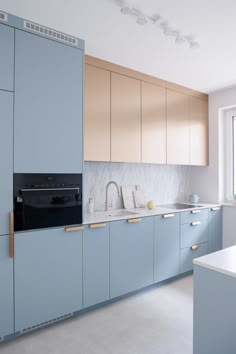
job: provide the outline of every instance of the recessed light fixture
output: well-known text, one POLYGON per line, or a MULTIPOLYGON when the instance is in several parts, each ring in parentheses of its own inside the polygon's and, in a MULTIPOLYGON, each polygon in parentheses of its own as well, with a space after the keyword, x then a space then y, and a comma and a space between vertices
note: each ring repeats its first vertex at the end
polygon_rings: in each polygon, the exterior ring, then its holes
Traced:
POLYGON ((181 34, 181 32, 171 27, 168 23, 160 14, 156 13, 149 15, 146 14, 141 10, 134 7, 128 6, 126 0, 115 0, 115 2, 121 9, 121 14, 131 16, 136 18, 136 23, 143 26, 149 24, 157 25, 157 28, 162 29, 164 36, 175 37, 174 43, 178 45, 183 44, 187 44, 189 48, 194 49, 199 48, 199 44, 193 36, 185 36, 181 34))
POLYGON ((148 20, 144 17, 138 17, 137 20, 137 24, 142 25, 144 25, 148 23, 148 20))

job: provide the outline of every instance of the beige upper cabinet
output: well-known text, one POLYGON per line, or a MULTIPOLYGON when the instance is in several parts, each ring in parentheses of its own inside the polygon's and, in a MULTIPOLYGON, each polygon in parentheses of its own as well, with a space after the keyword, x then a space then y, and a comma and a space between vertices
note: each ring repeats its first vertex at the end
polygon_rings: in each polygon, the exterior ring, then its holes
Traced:
POLYGON ((149 163, 153 163, 166 164, 166 90, 163 88, 146 82, 142 82, 142 149, 142 162, 149 163))
POLYGON ((178 164, 185 165, 189 164, 189 98, 187 95, 167 89, 167 164, 178 164))
POLYGON ((84 150, 85 160, 96 161, 110 161, 110 76, 110 72, 87 64, 85 66, 85 118, 84 141, 84 150))
POLYGON ((189 97, 190 111, 190 165, 201 165, 203 166, 208 164, 208 102, 194 97, 189 97))
POLYGON ((141 88, 141 81, 116 73, 111 73, 111 161, 118 162, 141 162, 141 98, 140 94, 141 88))

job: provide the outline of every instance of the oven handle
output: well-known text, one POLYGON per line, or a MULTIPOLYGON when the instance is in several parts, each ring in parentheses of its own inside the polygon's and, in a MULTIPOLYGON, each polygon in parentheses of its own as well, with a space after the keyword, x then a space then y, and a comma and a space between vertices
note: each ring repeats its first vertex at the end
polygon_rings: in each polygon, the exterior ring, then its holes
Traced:
POLYGON ((62 190, 80 190, 80 187, 75 188, 71 187, 73 188, 67 187, 69 188, 54 188, 42 189, 44 188, 40 189, 33 189, 35 188, 29 189, 20 189, 21 192, 25 192, 40 191, 47 191, 62 190))

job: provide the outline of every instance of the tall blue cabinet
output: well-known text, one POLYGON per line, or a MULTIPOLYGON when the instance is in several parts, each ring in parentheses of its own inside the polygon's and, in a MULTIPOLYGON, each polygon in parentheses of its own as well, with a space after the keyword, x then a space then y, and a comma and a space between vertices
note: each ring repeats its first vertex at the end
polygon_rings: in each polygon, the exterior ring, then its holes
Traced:
POLYGON ((14 122, 15 126, 14 133, 14 172, 21 173, 82 173, 83 155, 83 63, 84 52, 80 49, 27 32, 16 30, 15 39, 15 113, 14 122))
POLYGON ((0 66, 0 163, 1 167, 0 172, 0 223, 0 306, 0 339, 14 332, 14 304, 13 281, 13 260, 10 256, 10 244, 9 229, 10 213, 13 208, 13 99, 14 79, 14 29, 0 23, 0 41, 1 45, 0 66))
POLYGON ((14 29, 3 24, 0 24, 0 41, 1 45, 0 66, 0 90, 13 91, 14 79, 14 70, 13 72, 14 64, 14 29))

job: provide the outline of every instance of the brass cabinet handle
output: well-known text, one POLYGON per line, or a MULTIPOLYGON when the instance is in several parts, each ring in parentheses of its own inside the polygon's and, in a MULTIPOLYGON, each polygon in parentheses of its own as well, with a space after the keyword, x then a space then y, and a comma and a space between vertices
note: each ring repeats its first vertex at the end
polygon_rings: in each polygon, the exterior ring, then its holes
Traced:
POLYGON ((212 207, 211 210, 214 211, 220 210, 220 207, 212 207))
POLYGON ((72 227, 65 227, 64 231, 65 229, 65 233, 66 232, 81 231, 84 230, 84 227, 82 226, 76 226, 72 227))
POLYGON ((200 248, 202 246, 199 244, 198 244, 191 246, 192 251, 193 250, 196 250, 200 248))
POLYGON ((91 224, 88 226, 92 229, 97 228, 101 228, 106 227, 106 223, 99 223, 95 224, 91 224))
POLYGON ((163 218, 170 218, 174 217, 174 214, 165 214, 164 213, 163 218))
POLYGON ((191 213, 193 214, 200 213, 202 211, 200 210, 192 210, 191 213))
POLYGON ((192 226, 196 226, 201 224, 201 221, 196 221, 191 223, 192 226))
POLYGON ((14 258, 14 213, 12 210, 10 213, 10 257, 13 258, 14 258))
POLYGON ((129 224, 130 223, 135 223, 140 222, 143 220, 140 218, 132 218, 134 219, 129 219, 127 220, 129 224))

